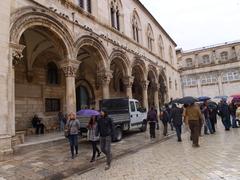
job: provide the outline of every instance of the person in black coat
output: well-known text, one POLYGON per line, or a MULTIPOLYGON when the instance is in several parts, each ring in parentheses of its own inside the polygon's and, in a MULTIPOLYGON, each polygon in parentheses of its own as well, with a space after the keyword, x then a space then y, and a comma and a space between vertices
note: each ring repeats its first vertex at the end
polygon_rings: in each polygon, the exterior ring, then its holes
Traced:
POLYGON ((41 119, 37 116, 39 115, 34 115, 33 119, 32 120, 32 127, 35 128, 36 128, 36 134, 41 134, 39 133, 44 134, 44 130, 45 126, 44 125, 41 121, 41 119))
POLYGON ((149 127, 150 133, 150 138, 155 138, 155 132, 157 120, 157 114, 156 110, 154 110, 153 106, 150 111, 148 112, 147 119, 148 123, 149 121, 150 129, 149 127))
POLYGON ((212 129, 215 134, 216 131, 215 125, 217 122, 217 109, 215 108, 209 108, 209 118, 211 123, 212 129))
POLYGON ((181 142, 182 140, 181 136, 182 130, 182 125, 183 123, 182 118, 183 110, 182 108, 178 108, 175 103, 174 105, 173 103, 170 115, 170 120, 175 128, 178 139, 178 142, 181 142))
POLYGON ((163 134, 165 136, 167 136, 168 125, 169 121, 169 115, 166 109, 164 108, 163 108, 160 113, 160 119, 162 122, 164 127, 163 134))
POLYGON ((223 101, 222 99, 218 107, 218 115, 221 117, 223 125, 224 125, 226 131, 229 131, 231 126, 230 116, 230 112, 228 104, 227 105, 226 100, 223 99, 223 101))

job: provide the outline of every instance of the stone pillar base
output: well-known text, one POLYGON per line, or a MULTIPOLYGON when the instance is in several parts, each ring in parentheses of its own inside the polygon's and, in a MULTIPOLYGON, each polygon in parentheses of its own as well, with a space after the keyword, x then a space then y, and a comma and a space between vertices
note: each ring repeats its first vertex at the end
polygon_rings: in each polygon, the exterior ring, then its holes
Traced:
POLYGON ((13 154, 12 144, 11 140, 11 136, 5 135, 0 135, 0 161, 2 161, 7 160, 10 155, 13 154))

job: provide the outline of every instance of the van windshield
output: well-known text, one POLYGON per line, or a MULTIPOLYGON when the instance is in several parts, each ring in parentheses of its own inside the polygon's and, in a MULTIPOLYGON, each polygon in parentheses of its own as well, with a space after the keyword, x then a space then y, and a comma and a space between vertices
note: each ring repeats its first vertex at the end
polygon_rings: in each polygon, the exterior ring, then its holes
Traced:
POLYGON ((107 100, 103 100, 101 106, 102 110, 107 111, 128 111, 129 109, 128 104, 128 100, 126 99, 111 99, 107 100))

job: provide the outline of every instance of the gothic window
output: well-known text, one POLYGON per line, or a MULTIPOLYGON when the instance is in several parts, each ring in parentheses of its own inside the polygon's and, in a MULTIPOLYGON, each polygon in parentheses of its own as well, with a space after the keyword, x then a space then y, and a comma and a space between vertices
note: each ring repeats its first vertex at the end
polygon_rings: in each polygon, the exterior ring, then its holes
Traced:
POLYGON ((193 62, 192 58, 188 58, 187 60, 186 58, 186 66, 188 67, 192 67, 193 66, 193 62))
POLYGON ((209 55, 204 55, 202 58, 203 65, 204 64, 209 64, 210 63, 210 59, 209 55))
POLYGON ((228 60, 228 52, 225 51, 220 54, 221 58, 221 60, 225 61, 228 60))
POLYGON ((240 72, 236 71, 232 71, 224 73, 222 78, 223 82, 228 82, 233 81, 240 80, 240 72))
POLYGON ((140 21, 136 11, 134 11, 132 19, 132 25, 133 39, 138 42, 139 42, 140 28, 140 21))
POLYGON ((154 40, 153 31, 151 26, 149 23, 147 30, 147 35, 148 49, 151 51, 153 51, 153 44, 154 40))
POLYGON ((92 3, 91 5, 91 0, 78 0, 79 4, 80 7, 86 11, 90 13, 92 12, 92 6, 91 8, 92 3))
POLYGON ((79 0, 79 6, 84 9, 84 0, 79 0))
POLYGON ((111 26, 116 29, 120 31, 121 27, 121 5, 119 1, 120 0, 112 0, 111 3, 110 9, 111 19, 111 26))
POLYGON ((160 56, 163 60, 164 56, 164 46, 162 37, 160 34, 159 39, 159 50, 160 56))
POLYGON ((48 84, 52 84, 55 85, 59 83, 58 73, 58 69, 55 63, 51 62, 49 64, 48 62, 47 69, 47 78, 48 84))
POLYGON ((177 80, 175 80, 175 90, 178 90, 178 87, 177 80))
POLYGON ((92 0, 88 0, 86 1, 87 3, 87 10, 90 14, 92 12, 91 1, 92 0))
POLYGON ((173 50, 171 46, 169 48, 169 55, 170 63, 173 64, 173 57, 174 59, 173 54, 173 50))
POLYGON ((82 109, 86 109, 90 107, 90 98, 89 93, 86 87, 82 86, 78 86, 80 87, 77 87, 76 91, 77 105, 76 103, 77 107, 77 111, 81 110, 82 109))

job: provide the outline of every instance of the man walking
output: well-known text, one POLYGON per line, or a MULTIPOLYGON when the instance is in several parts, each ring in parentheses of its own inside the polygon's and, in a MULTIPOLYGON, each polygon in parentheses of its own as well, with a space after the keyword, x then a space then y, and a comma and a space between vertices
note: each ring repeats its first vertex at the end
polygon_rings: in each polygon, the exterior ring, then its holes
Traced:
POLYGON ((100 133, 100 143, 101 151, 106 155, 107 159, 107 164, 105 168, 105 170, 106 170, 110 169, 111 163, 111 157, 112 159, 111 150, 111 137, 112 137, 114 133, 114 129, 112 119, 108 117, 107 113, 102 111, 100 119, 98 121, 96 131, 96 135, 97 137, 100 133))
POLYGON ((155 138, 155 132, 157 120, 157 114, 156 110, 152 107, 150 111, 148 112, 147 119, 149 123, 150 127, 149 130, 150 128, 150 138, 155 138))
POLYGON ((185 118, 185 122, 188 123, 189 127, 191 131, 191 136, 193 143, 192 147, 200 147, 199 142, 199 133, 200 123, 199 119, 203 119, 199 106, 194 103, 193 103, 186 107, 184 118, 185 118))
POLYGON ((228 104, 227 105, 226 100, 223 99, 223 101, 222 99, 218 108, 218 113, 222 120, 222 122, 224 126, 226 131, 229 131, 231 126, 230 116, 230 112, 228 104))
POLYGON ((183 109, 177 107, 175 103, 174 105, 173 103, 170 115, 170 121, 172 121, 173 125, 175 128, 178 140, 178 142, 181 142, 182 141, 181 137, 182 129, 182 119, 183 109))

